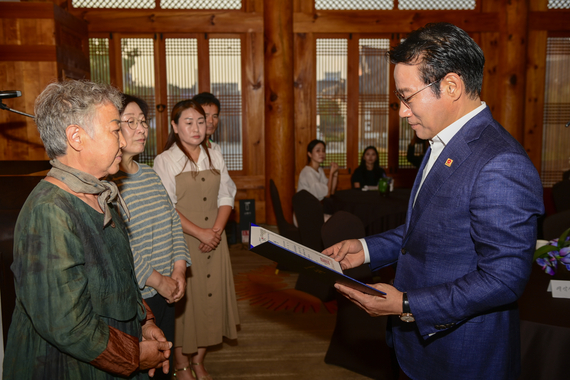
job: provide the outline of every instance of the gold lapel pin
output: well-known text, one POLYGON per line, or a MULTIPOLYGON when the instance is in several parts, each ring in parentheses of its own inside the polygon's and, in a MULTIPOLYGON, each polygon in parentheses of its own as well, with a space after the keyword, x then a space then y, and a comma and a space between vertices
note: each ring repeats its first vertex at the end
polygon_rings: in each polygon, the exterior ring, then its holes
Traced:
POLYGON ((447 167, 451 167, 451 166, 453 162, 453 160, 449 158, 448 158, 445 163, 445 164, 447 167))

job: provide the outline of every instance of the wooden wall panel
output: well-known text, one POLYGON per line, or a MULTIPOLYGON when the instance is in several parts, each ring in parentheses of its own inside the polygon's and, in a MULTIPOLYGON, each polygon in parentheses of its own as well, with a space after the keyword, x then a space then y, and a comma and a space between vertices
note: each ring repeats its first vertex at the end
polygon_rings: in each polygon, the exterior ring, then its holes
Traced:
POLYGON ((523 136, 524 101, 526 76, 526 68, 523 62, 526 55, 527 43, 528 5, 527 0, 512 0, 502 4, 500 15, 500 67, 500 79, 497 83, 502 102, 502 111, 499 117, 494 117, 522 144, 523 136))
MULTIPOLYGON (((2 89, 22 91, 22 97, 4 101, 8 106, 17 110, 32 114, 35 99, 49 83, 65 76, 75 78, 89 76, 89 66, 86 23, 71 16, 61 9, 51 3, 0 3, 0 76, 2 89)), ((0 160, 41 160, 48 159, 33 119, 6 111, 0 111, 0 160)))
POLYGON ((500 93, 497 89, 497 85, 499 81, 500 66, 501 62, 500 57, 500 47, 499 43, 500 35, 499 33, 480 33, 479 44, 483 51, 485 56, 485 61, 483 83, 481 99, 487 103, 495 119, 499 120, 501 117, 502 105, 500 93))

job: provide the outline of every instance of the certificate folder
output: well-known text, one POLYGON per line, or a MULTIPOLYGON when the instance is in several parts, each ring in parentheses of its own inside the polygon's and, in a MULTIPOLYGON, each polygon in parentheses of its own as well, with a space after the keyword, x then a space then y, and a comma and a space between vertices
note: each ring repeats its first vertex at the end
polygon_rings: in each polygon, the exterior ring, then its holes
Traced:
POLYGON ((367 294, 378 296, 383 296, 385 293, 363 283, 348 276, 343 273, 339 263, 327 256, 277 234, 258 226, 251 225, 250 230, 250 250, 260 255, 277 262, 291 269, 310 276, 324 283, 332 285, 338 283, 355 289, 367 294))

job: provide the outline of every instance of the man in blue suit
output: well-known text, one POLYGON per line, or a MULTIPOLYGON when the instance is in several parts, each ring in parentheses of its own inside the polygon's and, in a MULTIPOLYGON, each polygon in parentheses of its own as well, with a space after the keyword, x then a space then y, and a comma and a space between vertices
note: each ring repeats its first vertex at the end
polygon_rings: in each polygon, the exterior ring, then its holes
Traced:
POLYGON ((386 293, 385 297, 371 296, 341 285, 335 285, 340 292, 373 316, 392 315, 391 341, 402 371, 412 379, 517 379, 520 373, 520 350, 519 319, 516 301, 521 296, 530 274, 537 233, 537 217, 543 213, 542 186, 538 174, 522 146, 493 118, 489 109, 480 99, 484 61, 483 52, 462 29, 447 23, 428 24, 412 34, 390 53, 398 97, 401 103, 400 116, 406 119, 420 138, 429 140, 430 145, 413 186, 405 225, 378 235, 359 240, 348 240, 326 249, 324 253, 336 259, 344 269, 369 263, 372 270, 397 263, 394 285, 376 284, 372 286, 386 293))

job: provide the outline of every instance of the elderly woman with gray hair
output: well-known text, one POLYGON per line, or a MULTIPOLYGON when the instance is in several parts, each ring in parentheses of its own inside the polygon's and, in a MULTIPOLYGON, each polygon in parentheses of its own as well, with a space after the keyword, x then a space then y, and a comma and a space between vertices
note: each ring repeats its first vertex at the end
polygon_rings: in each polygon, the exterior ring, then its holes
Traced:
POLYGON ((8 335, 3 372, 4 379, 81 379, 148 378, 160 365, 167 373, 171 345, 154 323, 152 314, 142 299, 137 286, 128 237, 122 220, 111 202, 118 196, 118 204, 124 205, 115 185, 100 179, 118 171, 125 141, 122 135, 118 108, 121 104, 121 94, 111 87, 86 81, 68 81, 49 84, 36 100, 35 109, 37 126, 53 168, 31 193, 21 211, 14 231, 14 261, 11 268, 15 276, 16 305, 8 335))

